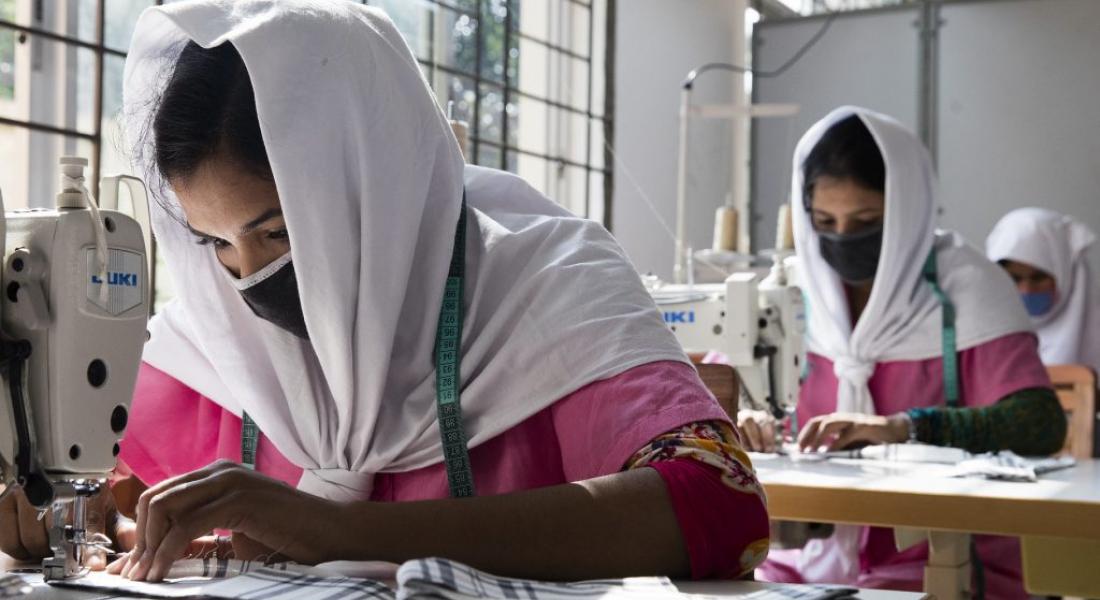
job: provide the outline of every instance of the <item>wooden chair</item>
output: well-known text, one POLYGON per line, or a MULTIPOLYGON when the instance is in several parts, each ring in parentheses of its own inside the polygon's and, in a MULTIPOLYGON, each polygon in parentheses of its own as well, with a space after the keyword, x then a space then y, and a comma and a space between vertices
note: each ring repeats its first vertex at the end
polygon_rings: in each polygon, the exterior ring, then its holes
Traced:
POLYGON ((735 423, 737 422, 737 415, 739 404, 739 391, 740 383, 735 369, 729 365, 717 364, 703 364, 695 363, 695 367, 708 390, 716 397, 720 405, 735 423))
MULTIPOLYGON (((1094 569, 1100 558, 1100 541, 1087 539, 1069 539, 1026 536, 1021 538, 1022 562, 1025 586, 1029 593, 1044 596, 1085 597, 1100 597, 1100 579, 1096 579, 1094 569)), ((1092 458, 1098 449, 1095 442, 1097 381, 1096 374, 1089 368, 1082 365, 1055 365, 1047 367, 1050 378, 1068 419, 1068 432, 1064 452, 1080 460, 1092 458)))
POLYGON ((1048 373, 1060 401, 1067 415, 1068 428, 1064 453, 1079 459, 1086 459, 1097 455, 1098 448, 1095 439, 1097 415, 1096 397, 1097 393, 1097 375, 1088 367, 1081 365, 1048 365, 1048 373))

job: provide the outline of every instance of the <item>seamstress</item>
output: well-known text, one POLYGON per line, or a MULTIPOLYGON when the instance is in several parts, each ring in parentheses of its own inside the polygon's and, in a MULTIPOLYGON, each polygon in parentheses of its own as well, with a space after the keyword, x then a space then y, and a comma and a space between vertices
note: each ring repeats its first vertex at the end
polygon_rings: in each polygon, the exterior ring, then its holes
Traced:
POLYGON ((1041 357, 1046 364, 1083 364, 1100 373, 1100 284, 1090 270, 1089 253, 1095 246, 1098 237, 1089 227, 1072 217, 1045 208, 1022 208, 1007 213, 996 225, 986 240, 987 257, 1001 265, 1014 281, 1039 337, 1041 357))
MULTIPOLYGON (((799 444, 806 451, 912 440, 981 452, 1008 448, 1022 454, 1049 454, 1062 448, 1066 423, 1039 356, 1036 338, 1016 293, 999 268, 954 233, 935 230, 935 176, 927 153, 917 137, 891 118, 859 108, 846 107, 835 110, 812 127, 799 142, 794 159, 794 218, 799 280, 808 300, 808 371, 802 386, 798 408, 799 444)), ((776 552, 758 573, 767 579, 792 582, 815 581, 920 590, 926 544, 898 553, 890 529, 839 526, 833 538, 812 541, 803 550, 776 552)), ((1015 540, 977 536, 977 547, 990 598, 1027 597, 1021 584, 1019 550, 1015 540)))
MULTIPOLYGON (((139 20, 127 60, 124 101, 133 141, 156 198, 154 229, 180 295, 152 321, 144 360, 162 374, 236 415, 247 416, 279 452, 303 470, 297 488, 232 463, 220 463, 155 483, 138 502, 136 549, 112 567, 130 578, 158 580, 194 537, 223 527, 289 559, 309 563, 333 559, 400 560, 438 554, 502 574, 559 579, 658 573, 684 577, 735 576, 749 572, 765 557, 768 532, 763 495, 732 427, 671 336, 620 248, 605 230, 556 206, 513 175, 464 165, 457 144, 406 43, 382 12, 355 4, 272 1, 184 2, 147 10, 139 20)), ((164 432, 136 428, 123 444, 165 445, 164 432)), ((156 406, 157 398, 138 398, 137 405, 156 406)))

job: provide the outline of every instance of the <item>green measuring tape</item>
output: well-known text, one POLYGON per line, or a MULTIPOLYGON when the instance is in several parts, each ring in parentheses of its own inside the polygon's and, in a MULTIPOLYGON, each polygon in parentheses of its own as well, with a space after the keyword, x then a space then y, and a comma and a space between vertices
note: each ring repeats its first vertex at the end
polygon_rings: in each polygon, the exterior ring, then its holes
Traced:
POLYGON ((475 491, 460 403, 460 349, 463 315, 463 291, 465 256, 466 201, 464 192, 451 261, 438 322, 435 349, 437 414, 442 440, 444 459, 451 496, 457 498, 475 496, 475 491))
POLYGON ((955 408, 959 403, 959 390, 957 348, 957 337, 955 323, 956 317, 954 305, 940 286, 938 280, 937 255, 933 246, 923 268, 922 276, 930 285, 941 306, 942 316, 941 342, 945 400, 948 407, 955 408))
MULTIPOLYGON (((465 432, 463 425, 460 400, 460 349, 463 315, 463 294, 465 255, 466 204, 464 191, 451 260, 438 321, 435 345, 436 389, 437 418, 439 423, 444 453, 444 459, 451 497, 474 497, 475 491, 465 432)), ((258 443, 260 435, 259 428, 247 413, 242 413, 241 463, 248 468, 255 469, 258 443)))
POLYGON ((246 412, 242 412, 241 449, 241 464, 250 469, 255 470, 258 444, 260 433, 258 426, 246 412))

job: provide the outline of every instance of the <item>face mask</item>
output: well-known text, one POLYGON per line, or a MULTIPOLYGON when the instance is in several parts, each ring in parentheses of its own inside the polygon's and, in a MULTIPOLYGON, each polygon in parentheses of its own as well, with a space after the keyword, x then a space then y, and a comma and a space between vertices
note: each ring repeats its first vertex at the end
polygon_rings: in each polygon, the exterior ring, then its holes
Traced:
POLYGON ((309 339, 297 287, 295 273, 289 252, 262 269, 245 278, 232 280, 234 284, 255 315, 303 339, 309 339))
POLYGON ((826 232, 818 232, 820 249, 823 258, 837 273, 843 282, 850 284, 862 284, 874 279, 881 251, 883 228, 879 226, 873 229, 852 234, 841 234, 826 232))
POLYGON ((1047 314, 1052 308, 1055 300, 1054 292, 1040 292, 1022 293, 1021 296, 1029 316, 1036 317, 1047 314))

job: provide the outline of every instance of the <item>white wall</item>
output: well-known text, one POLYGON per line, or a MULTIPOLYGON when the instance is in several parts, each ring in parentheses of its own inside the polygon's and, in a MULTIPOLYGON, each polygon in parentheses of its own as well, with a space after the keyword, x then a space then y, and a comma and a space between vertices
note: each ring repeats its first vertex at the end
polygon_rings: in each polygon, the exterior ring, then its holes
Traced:
POLYGON ((940 126, 940 174, 945 226, 958 230, 979 247, 1002 214, 1022 206, 1041 206, 1073 215, 1100 233, 1100 19, 1100 3, 1095 0, 1028 0, 1024 1, 945 4, 942 14, 939 114, 940 126))
MULTIPOLYGON (((618 3, 617 18, 615 137, 614 146, 620 160, 614 167, 615 186, 611 229, 641 273, 653 272, 666 279, 671 279, 674 243, 631 183, 632 177, 655 204, 663 220, 674 229, 680 84, 690 70, 711 61, 729 62, 734 55, 735 27, 740 25, 739 2, 728 0, 625 0, 618 3)), ((688 217, 688 237, 697 248, 710 245, 715 208, 723 201, 722 193, 692 201, 688 217)), ((713 77, 722 84, 701 86, 696 96, 702 101, 730 101, 731 80, 720 74, 713 77)), ((695 173, 697 189, 728 189, 729 168, 695 173)))

